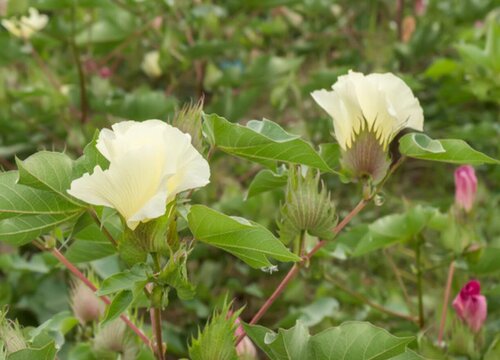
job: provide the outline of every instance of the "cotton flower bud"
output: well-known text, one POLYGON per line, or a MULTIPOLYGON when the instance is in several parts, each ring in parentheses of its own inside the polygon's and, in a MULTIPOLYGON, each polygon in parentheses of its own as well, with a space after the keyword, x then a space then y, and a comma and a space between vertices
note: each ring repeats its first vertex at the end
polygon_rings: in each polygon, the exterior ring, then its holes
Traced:
MULTIPOLYGON (((27 348, 26 341, 22 335, 21 330, 18 324, 10 320, 5 318, 6 314, 6 311, 0 309, 0 339, 3 343, 4 349, 7 355, 11 354, 17 351, 27 348)), ((2 354, 2 348, 0 342, 0 359, 2 354)))
POLYGON ((336 223, 335 208, 329 193, 320 181, 319 174, 315 175, 309 169, 306 174, 302 175, 298 169, 292 167, 289 171, 289 175, 285 198, 285 202, 281 209, 281 219, 278 224, 281 239, 284 243, 288 243, 296 238, 303 231, 307 231, 312 235, 324 238, 329 238, 333 236, 332 230, 336 223))
POLYGON ((466 211, 466 212, 470 212, 472 210, 476 195, 477 191, 477 180, 473 166, 467 165, 463 165, 456 169, 454 174, 455 180, 455 202, 457 207, 466 211))
POLYGON ((389 146, 401 130, 408 128, 423 131, 423 111, 411 90, 401 79, 390 73, 366 75, 351 71, 347 75, 340 76, 337 81, 332 87, 332 91, 322 90, 315 91, 311 94, 314 99, 333 119, 334 132, 342 153, 341 163, 345 171, 355 180, 370 180, 374 185, 384 178, 390 165, 389 146))
MULTIPOLYGON (((236 350, 239 360, 256 360, 258 359, 256 347, 255 346, 248 336, 244 336, 240 343, 236 346, 236 350)), ((245 333, 242 326, 240 323, 240 318, 236 318, 235 322, 238 326, 235 332, 235 337, 237 338, 245 333)))
POLYGON ((93 347, 95 353, 99 359, 116 358, 113 354, 120 353, 120 359, 127 360, 131 360, 136 359, 137 352, 138 350, 133 338, 128 332, 125 323, 120 319, 116 319, 106 325, 98 330, 94 338, 93 347))
POLYGON ((80 281, 75 279, 72 286, 70 297, 72 311, 81 324, 84 325, 89 322, 98 321, 105 311, 104 303, 95 295, 93 291, 80 281))
POLYGON ((173 119, 172 125, 176 127, 183 132, 191 135, 193 145, 197 150, 201 152, 203 151, 202 121, 203 99, 202 97, 198 102, 189 104, 185 106, 179 111, 177 113, 173 119))
POLYGON ((465 322, 470 329, 475 333, 479 332, 485 321, 487 316, 487 302, 485 297, 479 293, 481 292, 480 282, 476 280, 471 280, 462 288, 454 300, 452 305, 460 319, 465 322))

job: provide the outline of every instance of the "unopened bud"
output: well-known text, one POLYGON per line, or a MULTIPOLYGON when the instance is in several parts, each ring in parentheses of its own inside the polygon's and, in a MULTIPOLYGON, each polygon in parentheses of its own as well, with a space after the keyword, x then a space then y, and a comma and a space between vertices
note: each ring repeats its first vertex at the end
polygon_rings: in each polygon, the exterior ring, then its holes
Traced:
POLYGON ((284 243, 288 243, 292 240, 299 236, 302 231, 307 231, 312 235, 324 238, 331 238, 333 235, 332 230, 336 223, 335 208, 329 193, 320 181, 319 174, 315 175, 309 169, 304 177, 297 169, 292 167, 289 171, 289 176, 285 201, 281 209, 281 220, 278 224, 281 238, 284 243))
POLYGON ((192 139, 191 140, 194 147, 199 151, 203 151, 202 134, 202 119, 203 101, 203 97, 196 102, 186 105, 179 111, 178 111, 173 120, 173 125, 182 131, 182 132, 190 134, 192 139))
POLYGON ((93 291, 80 281, 75 279, 72 285, 70 300, 71 300, 71 307, 75 316, 82 325, 94 321, 98 321, 99 319, 105 311, 105 307, 102 301, 95 295, 93 291))
POLYGON ((127 360, 136 359, 137 351, 137 347, 134 342, 134 340, 127 331, 125 323, 120 319, 116 319, 99 329, 95 336, 93 344, 94 350, 98 358, 102 359, 109 358, 113 358, 117 357, 112 355, 117 353, 120 354, 120 359, 127 360))
MULTIPOLYGON (((22 335, 21 330, 17 322, 14 322, 6 318, 6 310, 0 310, 0 340, 3 340, 4 349, 7 355, 11 354, 20 350, 27 348, 26 341, 22 335)), ((1 354, 1 346, 0 348, 0 356, 1 354)))

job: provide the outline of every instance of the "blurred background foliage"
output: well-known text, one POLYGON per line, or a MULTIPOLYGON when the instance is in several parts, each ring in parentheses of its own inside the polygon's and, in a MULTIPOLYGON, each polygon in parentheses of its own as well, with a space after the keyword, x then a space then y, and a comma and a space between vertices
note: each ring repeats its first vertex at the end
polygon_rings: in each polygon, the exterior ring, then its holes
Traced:
MULTIPOLYGON (((150 1, 128 0, 0 0, 0 14, 4 19, 26 13, 31 5, 50 17, 47 27, 26 43, 0 28, 0 161, 4 169, 15 168, 14 155, 22 159, 40 149, 64 150, 76 158, 97 129, 124 119, 142 120, 152 118, 168 120, 185 104, 203 97, 205 113, 216 113, 235 123, 266 117, 317 145, 333 141, 330 120, 313 102, 309 94, 314 89, 328 88, 349 69, 365 72, 395 72, 407 82, 424 107, 426 132, 435 138, 462 138, 479 150, 497 157, 500 152, 500 10, 494 0, 408 0, 354 1, 304 0, 150 1), (161 74, 147 76, 143 68, 145 54, 158 50, 161 74)), ((299 318, 316 331, 346 320, 368 320, 401 335, 417 332, 417 325, 380 313, 349 292, 349 288, 395 311, 416 312, 414 299, 406 304, 393 269, 397 269, 412 295, 417 281, 413 265, 415 254, 412 249, 398 244, 383 251, 353 258, 339 247, 328 249, 286 291, 263 320, 264 325, 289 327, 299 318)), ((197 298, 179 306, 175 296, 166 311, 169 347, 177 355, 185 354, 187 339, 228 293, 238 306, 247 305, 242 318, 248 319, 275 287, 287 268, 271 275, 251 269, 230 256, 199 243, 190 259, 190 275, 197 286, 197 298)), ((37 325, 68 306, 66 284, 53 259, 27 246, 18 252, 4 247, 0 256, 0 305, 10 304, 11 315, 26 325, 37 325)), ((260 166, 216 152, 211 162, 212 182, 206 190, 195 194, 195 200, 232 215, 242 215, 276 231, 277 214, 285 192, 277 190, 245 199, 245 192, 260 166)), ((498 283, 500 236, 500 168, 478 166, 479 198, 473 217, 473 242, 494 247, 490 263, 480 262, 474 271, 467 263, 459 263, 453 295, 470 276, 481 277, 489 303, 488 335, 500 331, 500 287, 498 283)), ((418 204, 435 206, 445 213, 453 202, 453 166, 429 162, 410 161, 389 181, 381 207, 370 207, 352 225, 369 223, 386 214, 402 213, 418 204)), ((425 229, 425 303, 428 310, 430 334, 435 334, 449 257, 448 245, 456 234, 425 229)), ((356 203, 359 188, 342 184, 336 177, 324 177, 341 217, 356 203)), ((119 261, 113 256, 88 264, 97 275, 104 277, 119 270, 119 261)), ((356 238, 351 230, 343 239, 356 238)))

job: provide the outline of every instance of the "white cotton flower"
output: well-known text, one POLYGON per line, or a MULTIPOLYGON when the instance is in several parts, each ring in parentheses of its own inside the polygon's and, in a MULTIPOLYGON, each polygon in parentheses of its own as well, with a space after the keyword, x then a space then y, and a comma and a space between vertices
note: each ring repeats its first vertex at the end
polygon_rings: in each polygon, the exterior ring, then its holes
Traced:
POLYGON ((153 51, 146 53, 142 62, 141 67, 144 72, 147 76, 152 78, 156 78, 162 75, 162 72, 159 61, 160 59, 160 53, 157 51, 153 51))
POLYGON ((23 16, 19 19, 15 18, 11 18, 10 20, 5 19, 0 22, 13 36, 25 39, 29 39, 35 33, 43 29, 47 24, 49 19, 47 15, 40 14, 37 9, 31 7, 28 11, 29 11, 29 17, 23 16))
POLYGON ((148 120, 143 122, 127 121, 114 124, 112 130, 104 129, 99 134, 96 147, 110 163, 109 169, 104 170, 99 166, 95 166, 93 174, 85 174, 80 178, 73 181, 68 193, 77 198, 91 204, 115 208, 125 219, 129 228, 134 230, 139 224, 161 216, 165 213, 167 203, 174 199, 177 194, 186 190, 202 187, 209 183, 210 171, 208 163, 192 145, 190 135, 183 133, 178 129, 159 120, 148 120))
POLYGON ((333 119, 334 130, 335 136, 342 150, 342 166, 356 179, 361 179, 369 177, 375 182, 380 181, 385 175, 390 164, 390 160, 388 156, 388 147, 391 142, 400 131, 406 128, 423 131, 423 112, 418 100, 404 81, 391 73, 365 75, 357 72, 350 71, 347 75, 340 76, 337 81, 332 87, 333 91, 321 90, 315 91, 311 94, 314 99, 333 119))
POLYGON ((363 131, 371 132, 375 134, 378 141, 385 149, 397 133, 404 128, 410 128, 421 131, 423 130, 423 112, 418 100, 413 94, 410 88, 399 78, 391 73, 365 75, 357 72, 350 71, 347 75, 340 76, 337 81, 332 87, 333 91, 321 90, 315 91, 311 94, 315 101, 333 118, 335 135, 341 148, 346 150, 352 146, 356 139, 357 135, 363 131))

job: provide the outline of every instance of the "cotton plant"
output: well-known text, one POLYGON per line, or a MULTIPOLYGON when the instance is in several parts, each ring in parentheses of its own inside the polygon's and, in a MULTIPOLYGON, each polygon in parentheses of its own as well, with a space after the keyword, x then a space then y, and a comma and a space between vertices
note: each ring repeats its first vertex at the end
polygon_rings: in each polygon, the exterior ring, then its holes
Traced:
MULTIPOLYGON (((258 347, 272 359, 278 359, 283 350, 293 359, 320 358, 334 342, 347 358, 354 359, 359 348, 371 356, 418 356, 406 346, 413 338, 397 337, 367 322, 349 322, 312 336, 300 321, 291 329, 274 332, 257 324, 291 282, 315 260, 315 255, 327 245, 331 246, 353 218, 371 204, 382 205, 378 200, 385 184, 407 158, 463 164, 498 164, 497 160, 474 150, 462 140, 448 139, 435 140, 424 134, 424 116, 419 101, 405 82, 394 74, 365 74, 351 71, 339 78, 330 90, 312 91, 312 98, 331 118, 334 138, 319 151, 299 136, 291 134, 271 120, 253 120, 244 125, 233 123, 216 114, 204 114, 199 103, 179 111, 173 120, 118 121, 99 131, 76 161, 64 153, 41 151, 17 163, 18 170, 0 173, 0 183, 5 191, 0 198, 0 241, 17 246, 31 243, 41 250, 49 252, 78 279, 72 290, 72 326, 95 326, 90 351, 96 354, 120 353, 125 358, 137 357, 139 341, 159 359, 165 359, 171 351, 164 337, 164 313, 172 289, 182 301, 196 298, 196 285, 191 283, 190 255, 200 242, 225 251, 250 267, 262 270, 262 276, 280 277, 284 268, 290 269, 256 314, 247 314, 244 309, 232 311, 227 302, 190 341, 189 357, 202 360, 209 354, 218 354, 219 359, 256 358, 258 347), (263 167, 249 186, 248 198, 276 188, 285 188, 285 195, 277 219, 279 236, 253 220, 226 214, 194 201, 193 193, 206 191, 211 181, 210 163, 216 151, 251 161, 263 167), (79 252, 74 235, 90 226, 96 227, 109 242, 105 247, 109 253, 118 255, 124 265, 120 272, 93 281, 64 254, 78 253, 80 262, 90 264, 103 256, 97 248, 79 252), (338 176, 346 186, 357 190, 360 201, 351 209, 344 209, 323 180, 323 175, 338 176), (362 332, 370 336, 356 338, 357 346, 348 348, 349 336, 362 332), (240 324, 239 315, 251 321, 240 324), (368 341, 374 337, 381 342, 368 341)), ((403 213, 377 219, 365 228, 367 232, 350 252, 355 255, 379 251, 391 244, 383 230, 388 226, 397 238, 406 239, 416 253, 418 275, 418 315, 406 315, 382 309, 393 316, 398 316, 423 329, 428 321, 422 299, 421 252, 425 239, 421 231, 447 219, 438 209, 418 205, 403 213)), ((456 178, 468 182, 459 186, 456 207, 468 212, 474 186, 470 170, 456 178)), ((45 345, 57 352, 65 333, 54 340, 46 340, 45 345)), ((469 309, 465 302, 481 299, 475 291, 463 301, 454 303, 469 309)), ((460 318, 469 325, 469 310, 463 310, 460 318)), ((488 322, 483 313, 474 324, 488 322)), ((451 306, 449 295, 444 301, 446 309, 451 306)), ((36 330, 42 334, 47 325, 36 330)), ((454 256, 464 255, 461 248, 454 256)))

